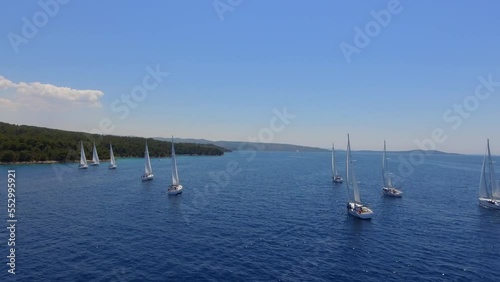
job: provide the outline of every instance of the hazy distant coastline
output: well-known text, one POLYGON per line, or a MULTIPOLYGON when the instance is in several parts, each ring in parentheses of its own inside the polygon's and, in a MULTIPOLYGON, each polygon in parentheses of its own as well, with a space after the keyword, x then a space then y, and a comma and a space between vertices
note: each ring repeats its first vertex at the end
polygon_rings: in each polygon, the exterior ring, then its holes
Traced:
MULTIPOLYGON (((433 154, 452 155, 465 155, 463 154, 457 153, 453 153, 436 150, 423 150, 415 149, 413 150, 393 151, 387 151, 387 153, 403 153, 403 154, 407 153, 418 152, 416 151, 424 152, 427 154, 433 154)), ((370 153, 381 153, 384 151, 370 150, 360 150, 355 152, 370 153)))
MULTIPOLYGON (((249 150, 264 151, 269 151, 312 152, 325 152, 332 150, 323 148, 289 144, 265 143, 234 141, 213 141, 204 139, 174 138, 174 142, 180 142, 204 144, 210 144, 233 151, 249 150)), ((457 153, 453 153, 435 150, 424 150, 425 154, 435 154, 458 155, 464 155, 457 153)), ((382 151, 374 150, 354 150, 351 152, 370 153, 382 153, 382 151)), ((386 151, 389 153, 410 153, 416 151, 421 151, 423 150, 413 149, 415 150, 391 151, 386 151)), ((171 140, 167 138, 156 137, 157 140, 171 140)), ((341 149, 336 152, 345 152, 345 150, 341 149)))
MULTIPOLYGON (((201 144, 208 144, 213 145, 224 148, 231 151, 243 151, 247 150, 264 151, 282 151, 297 152, 295 151, 304 152, 325 152, 330 150, 321 148, 290 144, 272 143, 245 142, 241 141, 214 141, 203 139, 192 139, 174 138, 175 143, 176 142, 194 143, 201 144)), ((169 140, 168 138, 157 137, 153 139, 164 141, 169 140)))

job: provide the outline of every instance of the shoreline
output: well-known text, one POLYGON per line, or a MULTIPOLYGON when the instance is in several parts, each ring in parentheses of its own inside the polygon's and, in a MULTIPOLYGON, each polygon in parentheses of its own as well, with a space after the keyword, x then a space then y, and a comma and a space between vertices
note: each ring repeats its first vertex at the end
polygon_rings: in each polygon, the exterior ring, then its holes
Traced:
MULTIPOLYGON (((50 160, 48 161, 40 161, 18 162, 0 162, 0 165, 29 165, 48 164, 56 164, 75 163, 79 163, 79 160, 71 161, 60 161, 50 160)), ((194 155, 185 154, 181 155, 177 155, 178 157, 187 156, 200 156, 217 157, 224 156, 224 154, 222 155, 194 155)), ((130 158, 137 159, 142 159, 145 157, 124 157, 124 158, 120 158, 122 159, 130 158)), ((110 159, 101 159, 100 162, 110 162, 110 159)), ((168 156, 170 157, 162 157, 159 159, 169 159, 172 157, 168 156)), ((151 157, 151 161, 152 160, 158 159, 158 157, 151 157)), ((86 161, 90 164, 93 160, 88 160, 86 161)))
POLYGON ((30 164, 47 164, 62 163, 58 161, 30 161, 28 162, 0 162, 0 165, 13 165, 30 164))

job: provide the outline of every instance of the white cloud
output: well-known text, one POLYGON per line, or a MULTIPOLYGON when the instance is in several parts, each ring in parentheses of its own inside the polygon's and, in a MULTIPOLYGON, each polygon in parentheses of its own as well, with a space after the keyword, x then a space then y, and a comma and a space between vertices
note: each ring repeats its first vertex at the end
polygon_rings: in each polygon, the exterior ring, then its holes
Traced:
POLYGON ((2 76, 0 76, 0 87, 1 89, 5 89, 14 87, 15 84, 8 80, 2 76))
POLYGON ((5 108, 9 109, 14 110, 17 108, 17 104, 14 102, 8 99, 2 98, 0 98, 0 108, 5 108))
POLYGON ((18 108, 15 106, 30 106, 30 104, 39 108, 41 106, 49 110, 55 106, 70 106, 74 104, 95 107, 101 107, 100 98, 105 94, 101 91, 97 90, 80 90, 67 87, 63 87, 37 82, 22 82, 16 83, 9 80, 2 76, 0 76, 0 89, 7 90, 14 89, 16 94, 11 100, 4 98, 0 98, 0 106, 7 107, 11 109, 18 108))

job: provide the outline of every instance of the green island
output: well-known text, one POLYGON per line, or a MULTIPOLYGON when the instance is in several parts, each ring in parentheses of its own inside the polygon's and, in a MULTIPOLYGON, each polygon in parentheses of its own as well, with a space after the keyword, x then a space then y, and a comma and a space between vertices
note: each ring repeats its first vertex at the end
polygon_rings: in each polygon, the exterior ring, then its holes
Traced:
MULTIPOLYGON (((92 148, 94 141, 101 160, 105 160, 109 158, 109 145, 112 144, 115 157, 144 157, 145 146, 146 140, 148 143, 148 147, 151 158, 160 157, 168 157, 171 153, 171 142, 156 140, 151 138, 131 137, 92 134, 81 132, 76 132, 23 125, 16 125, 0 122, 0 163, 33 163, 56 162, 73 162, 80 159, 80 141, 83 141, 85 152, 88 160, 92 158, 92 148)), ((183 143, 175 143, 175 150, 177 155, 193 155, 216 156, 222 155, 230 150, 209 144, 183 143)))

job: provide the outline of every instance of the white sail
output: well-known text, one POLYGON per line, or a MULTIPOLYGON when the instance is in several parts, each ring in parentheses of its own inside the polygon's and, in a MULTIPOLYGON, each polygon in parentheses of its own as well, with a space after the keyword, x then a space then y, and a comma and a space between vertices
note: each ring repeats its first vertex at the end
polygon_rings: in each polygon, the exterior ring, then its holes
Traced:
POLYGON ((382 169, 383 175, 384 187, 389 188, 394 188, 392 183, 392 179, 391 178, 390 173, 387 167, 386 145, 385 139, 384 141, 384 145, 383 158, 382 169))
POLYGON ((332 143, 332 174, 334 177, 338 175, 338 171, 336 165, 336 160, 335 156, 334 143, 332 143))
POLYGON ((489 143, 489 138, 487 141, 488 165, 489 163, 489 174, 490 186, 491 198, 496 199, 500 199, 500 188, 497 182, 494 167, 494 163, 491 157, 491 155, 489 143))
POLYGON ((180 184, 177 167, 176 161, 174 144, 173 137, 172 138, 171 147, 172 165, 172 185, 178 185, 180 184))
POLYGON ((86 166, 87 164, 87 162, 84 150, 83 142, 81 140, 81 152, 80 165, 82 166, 86 166))
POLYGON ((95 144, 94 142, 93 149, 93 156, 92 161, 94 164, 98 164, 100 163, 99 160, 95 144))
POLYGON ((487 151, 484 157, 481 172, 480 182, 479 189, 479 197, 482 198, 487 198, 487 199, 491 198, 491 194, 489 188, 488 190, 487 176, 486 178, 487 160, 487 151))
MULTIPOLYGON (((351 186, 353 191, 353 197, 355 202, 361 204, 360 196, 359 191, 359 187, 355 176, 353 162, 351 154, 349 135, 348 136, 348 140, 347 149, 346 156, 347 154, 346 161, 346 171, 347 183, 348 193, 349 191, 349 186, 351 186)), ((350 198, 350 193, 349 196, 350 198)))
POLYGON ((500 186, 497 181, 494 168, 494 163, 492 159, 491 154, 489 143, 489 138, 487 141, 487 147, 483 161, 479 189, 479 197, 482 198, 500 200, 500 186))
POLYGON ((110 145, 110 164, 111 166, 115 166, 116 164, 116 163, 112 147, 111 143, 110 145))
POLYGON ((496 200, 500 200, 500 182, 497 180, 496 182, 492 183, 492 198, 496 200))
POLYGON ((153 173, 150 160, 148 148, 147 143, 146 141, 145 154, 145 175, 149 175, 153 173))

